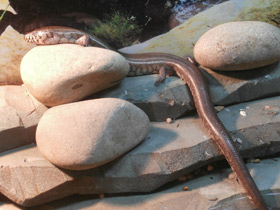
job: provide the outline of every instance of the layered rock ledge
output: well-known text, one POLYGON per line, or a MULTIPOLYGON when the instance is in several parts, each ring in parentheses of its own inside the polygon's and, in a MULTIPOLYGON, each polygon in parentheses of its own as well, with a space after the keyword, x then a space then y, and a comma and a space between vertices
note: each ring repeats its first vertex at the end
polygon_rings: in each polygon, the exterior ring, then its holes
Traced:
MULTIPOLYGON (((1 174, 0 181, 0 191, 11 200, 23 206, 32 206, 44 203, 78 193, 79 194, 121 193, 128 192, 149 192, 173 180, 215 160, 222 158, 221 154, 210 138, 201 123, 200 119, 193 117, 177 120, 173 124, 161 123, 152 123, 151 129, 145 141, 129 153, 114 161, 98 168, 84 171, 72 171, 59 169, 44 159, 34 145, 23 147, 0 154, 0 170, 1 174)), ((251 157, 262 156, 276 153, 280 151, 279 137, 280 111, 280 97, 275 97, 257 101, 230 106, 219 113, 220 118, 226 127, 232 134, 243 157, 251 157)))
MULTIPOLYGON (((229 170, 219 170, 205 176, 195 179, 182 182, 178 182, 167 189, 165 189, 155 192, 149 194, 112 197, 105 195, 105 198, 101 199, 90 196, 73 196, 38 207, 31 208, 31 210, 38 208, 40 209, 57 210, 79 209, 88 210, 105 210, 109 209, 118 210, 139 210, 148 209, 159 210, 166 209, 170 210, 175 209, 203 210, 208 209, 214 210, 227 209, 233 210, 248 209, 254 209, 247 197, 240 193, 242 191, 242 187, 235 180, 235 175, 229 170), (187 186, 188 190, 183 191, 187 186)), ((266 202, 271 208, 276 209, 280 199, 279 195, 280 181, 279 176, 280 160, 278 157, 273 159, 263 160, 257 164, 251 163, 247 165, 262 193, 266 202)))
MULTIPOLYGON (((194 104, 188 87, 179 78, 174 76, 167 78, 165 83, 157 87, 153 85, 157 75, 148 75, 150 76, 127 77, 118 86, 101 92, 89 97, 94 98, 114 97, 126 100, 141 108, 149 117, 151 121, 165 121, 166 118, 174 118, 176 119, 194 110, 194 104)), ((209 86, 211 97, 215 105, 227 105, 234 104, 271 96, 277 96, 280 92, 280 88, 279 84, 280 80, 280 62, 275 63, 264 67, 245 71, 229 72, 216 72, 210 69, 204 67, 200 69, 204 75, 209 86)))

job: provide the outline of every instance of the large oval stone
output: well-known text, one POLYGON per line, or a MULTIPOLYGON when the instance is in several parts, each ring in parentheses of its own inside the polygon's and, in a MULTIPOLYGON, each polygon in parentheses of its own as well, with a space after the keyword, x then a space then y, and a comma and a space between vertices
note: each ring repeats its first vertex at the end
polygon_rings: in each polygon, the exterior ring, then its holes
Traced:
POLYGON ((52 163, 62 168, 76 170, 81 170, 93 168, 104 164, 115 159, 131 149, 144 140, 149 130, 150 123, 148 118, 144 112, 134 105, 124 100, 112 98, 100 99, 84 101, 62 105, 50 108, 43 116, 40 121, 37 128, 36 137, 37 146, 42 155, 52 163))
POLYGON ((48 106, 53 106, 76 101, 81 99, 89 95, 117 84, 126 76, 129 70, 129 65, 125 58, 116 52, 100 48, 92 47, 86 47, 70 44, 59 44, 61 45, 41 46, 35 47, 26 54, 22 60, 21 65, 21 76, 24 83, 27 88, 34 97, 42 103, 48 106))
POLYGON ((280 60, 280 29, 268 23, 256 21, 245 21, 241 22, 231 22, 219 25, 210 30, 203 35, 201 37, 197 42, 194 48, 194 57, 198 63, 206 67, 216 70, 243 70, 255 68, 271 64, 279 60, 280 60))

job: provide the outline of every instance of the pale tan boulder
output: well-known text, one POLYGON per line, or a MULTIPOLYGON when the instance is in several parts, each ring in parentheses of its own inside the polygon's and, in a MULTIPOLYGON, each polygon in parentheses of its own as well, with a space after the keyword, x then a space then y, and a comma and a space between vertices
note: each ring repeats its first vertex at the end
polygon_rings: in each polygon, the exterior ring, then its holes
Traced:
POLYGON ((115 159, 133 148, 142 141, 143 141, 149 130, 150 123, 148 118, 144 112, 134 105, 124 100, 112 98, 100 99, 84 101, 57 106, 50 109, 43 116, 39 123, 36 134, 36 140, 38 148, 43 156, 52 163, 62 168, 76 170, 81 170, 93 168, 104 164, 115 159))
POLYGON ((117 84, 126 76, 129 70, 129 65, 125 58, 116 52, 104 49, 93 47, 86 47, 70 44, 59 44, 61 45, 41 46, 35 47, 26 54, 22 60, 21 67, 21 75, 25 85, 31 93, 36 98, 42 103, 48 106, 53 106, 71 102, 77 101, 89 95, 117 84))
MULTIPOLYGON (((1 35, 0 38, 0 44, 1 48, 0 53, 0 85, 19 85, 23 83, 20 74, 20 66, 21 60, 26 53, 32 48, 36 45, 35 44, 27 43, 24 39, 24 35, 19 33, 10 26, 9 25, 1 35)), ((0 5, 1 7, 1 3, 0 1, 0 5)))
POLYGON ((40 103, 34 98, 28 92, 25 87, 21 86, 0 86, 0 145, 0 152, 6 151, 12 149, 25 145, 30 144, 35 142, 35 133, 37 125, 40 119, 43 114, 47 109, 44 105, 40 103))
POLYGON ((9 1, 10 0, 0 0, 0 10, 6 10, 7 9, 7 11, 8 11, 14 14, 17 14, 13 8, 9 4, 9 1), (9 6, 8 7, 8 9, 7 7, 8 4, 9 6))
POLYGON ((280 60, 280 29, 268 23, 257 21, 241 21, 237 22, 231 22, 219 25, 208 31, 199 39, 194 48, 194 57, 198 63, 206 67, 216 70, 244 70, 266 66, 280 60))

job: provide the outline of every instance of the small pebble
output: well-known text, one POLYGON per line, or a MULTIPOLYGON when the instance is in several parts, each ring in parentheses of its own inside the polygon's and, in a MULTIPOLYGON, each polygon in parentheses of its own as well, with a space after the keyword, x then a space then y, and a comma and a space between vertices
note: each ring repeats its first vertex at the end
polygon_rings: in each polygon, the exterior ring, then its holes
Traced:
POLYGON ((242 140, 239 138, 234 138, 233 141, 235 142, 239 142, 237 143, 242 144, 242 140))
POLYGON ((192 179, 193 178, 193 174, 188 174, 187 177, 188 179, 192 179))
POLYGON ((202 170, 198 169, 192 173, 196 174, 194 175, 198 175, 201 171, 202 170))
POLYGON ((207 171, 211 171, 215 169, 214 168, 212 165, 208 165, 207 167, 207 171))
POLYGON ((258 159, 254 159, 254 163, 260 163, 260 159, 256 158, 258 159))
POLYGON ((242 140, 239 138, 237 138, 236 141, 240 144, 242 144, 242 140))
POLYGON ((271 79, 272 77, 272 76, 268 74, 269 75, 265 75, 265 79, 271 79))
POLYGON ((264 106, 263 110, 268 110, 273 109, 273 106, 267 105, 265 106, 264 106))
POLYGON ((214 198, 209 198, 209 201, 217 201, 219 199, 216 197, 212 197, 214 198))
POLYGON ((236 177, 237 176, 233 173, 229 174, 228 178, 231 179, 235 179, 236 177))
POLYGON ((244 116, 245 118, 247 115, 246 111, 242 110, 240 110, 240 115, 244 116))
POLYGON ((186 176, 182 176, 178 178, 178 181, 186 181, 187 179, 187 177, 186 176))
POLYGON ((169 125, 170 124, 172 123, 172 119, 171 118, 167 118, 166 121, 169 125))
POLYGON ((170 106, 174 106, 175 105, 175 101, 173 100, 172 99, 169 103, 170 106))
POLYGON ((219 112, 225 108, 224 106, 215 106, 214 108, 216 112, 219 112))
POLYGON ((246 162, 249 163, 260 163, 260 159, 256 158, 257 159, 253 158, 249 158, 249 160, 248 158, 246 162))
POLYGON ((184 186, 183 189, 185 191, 186 191, 190 188, 188 186, 184 186))

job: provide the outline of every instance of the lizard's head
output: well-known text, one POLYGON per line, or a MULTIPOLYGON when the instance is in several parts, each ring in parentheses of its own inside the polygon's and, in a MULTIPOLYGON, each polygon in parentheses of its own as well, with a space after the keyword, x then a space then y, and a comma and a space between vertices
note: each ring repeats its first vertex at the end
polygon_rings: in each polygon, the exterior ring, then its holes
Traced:
POLYGON ((34 30, 34 31, 27 33, 24 37, 25 41, 39 45, 56 44, 57 44, 59 40, 56 40, 56 39, 53 33, 47 30, 34 30))

